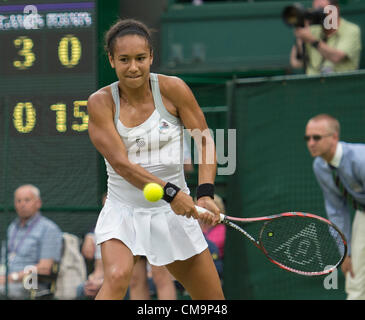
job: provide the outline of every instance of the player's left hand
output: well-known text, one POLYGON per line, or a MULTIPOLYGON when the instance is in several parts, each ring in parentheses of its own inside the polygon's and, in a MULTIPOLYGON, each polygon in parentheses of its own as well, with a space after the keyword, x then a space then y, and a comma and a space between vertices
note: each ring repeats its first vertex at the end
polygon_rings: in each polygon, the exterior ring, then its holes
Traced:
POLYGON ((197 205, 206 209, 215 215, 213 215, 207 212, 208 213, 199 214, 199 218, 203 223, 211 225, 215 225, 219 223, 220 221, 220 211, 213 199, 208 196, 204 196, 206 197, 202 197, 197 200, 197 205))

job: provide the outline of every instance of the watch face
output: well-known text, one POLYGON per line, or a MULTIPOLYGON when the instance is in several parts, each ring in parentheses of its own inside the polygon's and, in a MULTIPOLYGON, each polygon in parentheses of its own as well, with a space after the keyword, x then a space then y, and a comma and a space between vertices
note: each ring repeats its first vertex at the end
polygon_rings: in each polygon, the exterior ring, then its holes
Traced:
POLYGON ((176 190, 174 188, 170 187, 169 186, 166 190, 166 194, 171 197, 172 197, 176 194, 176 190))

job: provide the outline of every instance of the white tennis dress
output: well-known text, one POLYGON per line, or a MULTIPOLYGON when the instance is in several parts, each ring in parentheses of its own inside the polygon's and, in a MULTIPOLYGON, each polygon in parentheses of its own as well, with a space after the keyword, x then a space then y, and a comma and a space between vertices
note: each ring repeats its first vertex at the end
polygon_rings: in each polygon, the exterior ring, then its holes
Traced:
MULTIPOLYGON (((150 202, 145 199, 142 191, 136 188, 115 172, 105 158, 108 177, 108 192, 107 199, 98 219, 95 231, 97 245, 112 238, 120 240, 132 251, 133 255, 145 255, 150 263, 157 266, 165 265, 177 260, 185 260, 201 252, 207 248, 207 243, 197 220, 176 215, 172 210, 169 204, 163 200, 155 202, 150 202)), ((151 116, 141 125, 131 128, 125 127, 119 119, 120 109, 120 100, 118 86, 118 82, 111 84, 113 99, 116 106, 115 121, 116 128, 123 140, 128 152, 129 161, 140 165, 154 175, 165 181, 179 186, 181 190, 189 194, 189 190, 186 184, 183 169, 183 126, 180 119, 169 113, 163 104, 159 87, 157 74, 151 73, 150 80, 155 109, 151 116)))

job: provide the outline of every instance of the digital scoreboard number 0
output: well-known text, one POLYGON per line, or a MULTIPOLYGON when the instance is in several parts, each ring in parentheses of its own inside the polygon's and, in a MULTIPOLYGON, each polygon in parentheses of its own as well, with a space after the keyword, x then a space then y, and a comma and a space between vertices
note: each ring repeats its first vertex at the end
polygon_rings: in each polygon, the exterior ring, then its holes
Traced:
MULTIPOLYGON (((57 49, 59 62, 66 68, 72 68, 78 65, 80 61, 82 54, 82 45, 78 37, 72 34, 67 34, 61 38, 58 44, 57 49)), ((19 36, 12 42, 17 50, 18 48, 17 54, 20 58, 16 58, 13 62, 14 67, 19 70, 23 70, 31 68, 34 64, 37 58, 35 53, 33 50, 34 45, 34 41, 30 37, 26 36, 19 36)))

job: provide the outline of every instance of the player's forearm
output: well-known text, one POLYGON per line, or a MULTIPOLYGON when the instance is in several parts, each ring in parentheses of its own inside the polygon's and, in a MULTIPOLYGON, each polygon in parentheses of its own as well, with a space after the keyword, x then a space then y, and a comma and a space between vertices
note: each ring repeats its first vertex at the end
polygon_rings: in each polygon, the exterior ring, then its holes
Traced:
POLYGON ((199 151, 201 152, 199 158, 199 184, 208 183, 214 183, 216 174, 217 166, 215 147, 214 142, 212 138, 207 138, 204 143, 203 142, 199 151))
POLYGON ((216 164, 212 165, 206 164, 200 164, 199 167, 199 173, 198 182, 199 184, 208 183, 212 183, 214 184, 216 173, 216 164))

